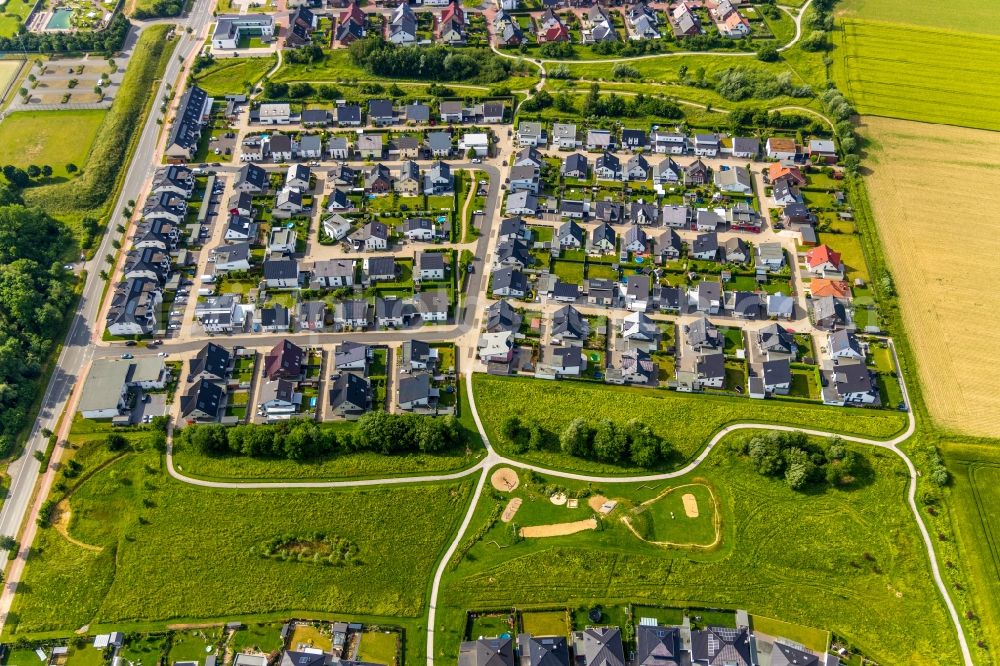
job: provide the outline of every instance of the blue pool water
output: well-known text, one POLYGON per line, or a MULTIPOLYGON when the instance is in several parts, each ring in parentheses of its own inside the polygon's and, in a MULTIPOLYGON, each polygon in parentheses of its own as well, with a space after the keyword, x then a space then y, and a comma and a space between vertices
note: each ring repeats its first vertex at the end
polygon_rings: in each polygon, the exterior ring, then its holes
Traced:
POLYGON ((69 29, 73 26, 71 24, 72 10, 64 8, 54 10, 46 25, 46 29, 69 29))

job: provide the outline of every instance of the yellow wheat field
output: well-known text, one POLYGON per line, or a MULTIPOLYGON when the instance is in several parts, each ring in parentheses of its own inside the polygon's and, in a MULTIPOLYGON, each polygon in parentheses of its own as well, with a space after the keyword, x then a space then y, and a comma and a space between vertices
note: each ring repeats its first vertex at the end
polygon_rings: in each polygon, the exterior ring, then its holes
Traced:
POLYGON ((1000 437, 1000 133, 871 117, 866 117, 867 133, 877 144, 867 181, 875 218, 898 289, 904 321, 916 354, 919 375, 928 409, 938 424, 966 434, 1000 437))

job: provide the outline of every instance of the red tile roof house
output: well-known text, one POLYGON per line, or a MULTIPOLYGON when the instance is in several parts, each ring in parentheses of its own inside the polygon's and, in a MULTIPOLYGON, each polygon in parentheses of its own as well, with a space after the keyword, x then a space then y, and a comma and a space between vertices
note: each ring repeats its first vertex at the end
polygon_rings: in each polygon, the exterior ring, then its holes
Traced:
POLYGON ((816 247, 806 253, 806 262, 810 273, 821 277, 843 279, 844 270, 840 253, 833 250, 828 246, 824 244, 816 247))

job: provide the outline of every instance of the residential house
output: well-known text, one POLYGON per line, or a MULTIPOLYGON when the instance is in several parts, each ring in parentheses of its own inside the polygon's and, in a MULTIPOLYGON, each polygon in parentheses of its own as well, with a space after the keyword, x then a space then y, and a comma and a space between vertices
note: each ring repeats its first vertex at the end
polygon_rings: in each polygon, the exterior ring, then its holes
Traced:
MULTIPOLYGON (((338 187, 354 187, 358 181, 359 171, 350 166, 342 162, 330 167, 327 172, 327 181, 338 187)), ((331 139, 331 144, 335 140, 331 139)))
POLYGON ((206 92, 197 86, 192 86, 182 96, 177 113, 168 135, 165 154, 168 158, 176 160, 188 160, 193 159, 196 152, 203 128, 210 118, 212 106, 214 101, 206 92))
POLYGON ((689 304, 699 312, 715 315, 719 313, 723 306, 723 291, 721 283, 716 281, 703 280, 689 290, 689 304))
POLYGON ((403 116, 407 122, 422 124, 427 124, 430 120, 430 114, 431 110, 428 105, 418 102, 412 102, 403 107, 403 116))
POLYGON ((223 405, 226 393, 226 389, 221 385, 203 378, 195 382, 180 398, 180 408, 181 416, 188 422, 209 422, 218 420, 221 406, 223 405))
POLYGON ((655 251, 657 255, 659 263, 663 264, 680 258, 682 251, 682 242, 680 237, 674 229, 669 229, 655 239, 655 251))
POLYGON ((648 238, 644 230, 639 225, 632 225, 626 231, 623 241, 622 250, 630 252, 634 254, 645 254, 648 247, 648 238))
POLYGON ((505 211, 507 215, 522 216, 534 216, 537 212, 539 206, 537 197, 535 194, 525 191, 513 192, 508 195, 505 211))
POLYGON ((397 403, 401 409, 408 411, 418 408, 432 408, 436 406, 439 395, 439 390, 431 385, 431 376, 426 373, 417 373, 400 378, 397 382, 397 403))
POLYGON ((582 345, 590 334, 590 326, 588 321, 573 305, 567 305, 553 312, 550 333, 550 338, 558 344, 565 344, 578 346, 582 345))
POLYGON ((587 130, 586 145, 587 150, 592 151, 609 151, 612 147, 612 135, 610 130, 593 128, 587 130))
POLYGON ((327 236, 335 241, 340 241, 344 239, 350 231, 352 224, 351 220, 339 214, 335 214, 325 217, 322 221, 322 227, 323 231, 327 236))
POLYGON ((521 271, 510 266, 504 266, 493 271, 491 275, 491 291, 494 296, 507 296, 517 298, 524 298, 528 291, 528 283, 526 278, 521 271))
POLYGON ((692 163, 683 167, 684 179, 684 185, 703 185, 709 182, 710 170, 699 158, 692 163))
POLYGON ((616 41, 618 36, 611 18, 605 9, 599 5, 593 5, 586 10, 585 17, 585 26, 581 34, 583 43, 595 43, 611 41, 616 41))
POLYGON ((509 188, 511 192, 525 191, 538 194, 540 190, 540 170, 536 167, 526 165, 524 166, 515 166, 511 167, 509 175, 509 188))
POLYGON ((832 140, 818 140, 814 139, 809 141, 807 152, 810 158, 822 163, 833 164, 837 163, 837 155, 835 145, 832 140))
POLYGON ((399 228, 400 232, 410 241, 432 242, 437 236, 437 232, 432 221, 426 218, 407 218, 399 228))
POLYGON ((656 130, 651 133, 650 141, 652 146, 653 152, 660 154, 682 155, 686 153, 688 149, 688 140, 686 136, 679 132, 672 132, 656 130))
POLYGON ((827 337, 827 352, 830 358, 836 363, 840 363, 845 361, 856 362, 864 362, 866 357, 865 352, 856 336, 848 330, 838 330, 830 333, 827 337))
POLYGON ((586 281, 587 302, 592 305, 598 305, 610 307, 614 304, 616 289, 615 285, 611 280, 602 278, 591 278, 586 281))
POLYGON ((731 237, 721 244, 720 248, 722 252, 725 262, 730 263, 745 264, 751 259, 751 252, 749 247, 745 241, 738 237, 731 237))
POLYGON ((349 197, 347 191, 335 187, 329 194, 327 205, 327 210, 330 212, 350 211, 355 209, 355 203, 349 197))
POLYGON ((403 300, 395 296, 390 296, 386 297, 376 297, 375 302, 375 320, 377 325, 382 328, 398 328, 403 326, 409 322, 410 314, 405 312, 406 308, 403 300))
POLYGON ((520 217, 502 218, 498 233, 498 241, 501 243, 518 239, 528 241, 531 237, 531 233, 528 227, 520 217))
POLYGON ((373 220, 367 223, 361 228, 348 236, 355 250, 384 250, 388 248, 389 229, 386 224, 373 220))
POLYGON ((321 331, 325 329, 326 309, 326 304, 322 301, 304 301, 298 304, 297 317, 297 323, 300 331, 321 331))
POLYGON ((672 11, 670 16, 672 28, 675 36, 680 39, 700 34, 703 32, 698 18, 685 1, 678 3, 672 11))
POLYGON ((421 187, 422 181, 418 164, 411 159, 402 163, 393 182, 393 190, 397 193, 403 196, 416 196, 421 193, 421 187))
POLYGON ((596 220, 610 224, 621 223, 624 219, 624 210, 621 203, 604 200, 599 200, 591 204, 591 213, 596 220))
POLYGON ((242 271, 246 271, 252 268, 250 243, 244 242, 218 246, 210 251, 209 260, 214 266, 216 272, 242 271))
POLYGON ((648 179, 651 172, 649 164, 645 157, 641 153, 633 156, 628 160, 622 173, 622 179, 626 181, 642 181, 648 179))
POLYGON ((363 299, 351 299, 337 302, 334 307, 334 323, 342 328, 363 329, 367 327, 368 323, 368 311, 369 305, 367 301, 363 299))
POLYGON ((450 133, 445 131, 427 132, 426 142, 428 150, 433 157, 442 158, 450 157, 452 152, 452 138, 450 133))
POLYGON ((621 339, 630 345, 641 345, 645 348, 655 349, 662 337, 661 332, 656 323, 642 312, 636 311, 626 316, 621 323, 619 331, 621 339))
POLYGON ((381 281, 393 281, 397 278, 398 270, 394 256, 374 256, 372 257, 366 257, 363 262, 364 279, 366 283, 371 283, 381 281))
POLYGON ((106 330, 110 335, 119 336, 146 335, 153 333, 157 327, 157 316, 162 304, 162 294, 158 281, 145 277, 126 278, 116 286, 112 294, 111 304, 106 317, 106 330))
POLYGON ((555 379, 568 376, 572 377, 581 375, 587 364, 586 358, 578 346, 556 347, 550 345, 543 348, 541 362, 537 365, 535 377, 545 379, 555 379))
POLYGON ((662 221, 664 225, 674 229, 687 229, 691 228, 692 222, 692 210, 687 206, 682 206, 674 204, 667 204, 662 207, 660 212, 662 221))
POLYGON ((719 153, 721 147, 719 135, 715 134, 694 134, 692 145, 693 151, 696 156, 716 157, 719 153))
POLYGON ((643 150, 649 147, 647 135, 645 131, 637 129, 630 129, 626 128, 621 130, 621 145, 623 149, 634 151, 643 150))
POLYGON ((239 192, 244 192, 252 194, 258 194, 266 192, 269 187, 269 181, 267 171, 257 165, 251 164, 246 164, 241 167, 237 173, 234 185, 234 189, 239 192))
POLYGON ((755 138, 737 137, 732 138, 732 153, 733 157, 754 160, 759 156, 760 144, 759 139, 755 138))
POLYGON ((402 372, 408 373, 418 370, 429 370, 436 371, 439 363, 439 352, 438 348, 432 347, 426 342, 418 340, 407 340, 402 343, 400 358, 402 362, 402 372))
POLYGON ((561 247, 568 248, 579 248, 583 247, 585 241, 584 230, 574 220, 568 220, 559 227, 556 233, 556 240, 561 247))
POLYGON ((449 195, 454 193, 454 177, 448 164, 438 159, 426 172, 424 180, 424 192, 429 195, 449 195))
POLYGON ((749 320, 756 320, 762 318, 765 312, 764 302, 760 294, 756 292, 736 291, 729 294, 730 299, 727 304, 733 316, 738 319, 749 320))
POLYGON ((518 127, 516 137, 518 145, 534 147, 545 146, 548 142, 545 130, 540 122, 530 121, 521 121, 518 127))
POLYGON ((617 235, 614 229, 606 223, 602 223, 594 229, 591 235, 589 250, 591 254, 606 254, 615 252, 617 247, 617 235))
POLYGON ((862 361, 852 363, 841 363, 834 366, 832 370, 823 373, 827 381, 822 388, 823 401, 827 404, 848 405, 868 405, 877 406, 880 402, 879 392, 872 373, 862 361))
POLYGON ((579 153, 575 153, 566 157, 562 164, 562 175, 566 178, 573 178, 583 180, 587 179, 589 175, 589 162, 585 155, 579 153))
POLYGON ((757 254, 756 265, 758 269, 764 268, 770 271, 779 271, 785 264, 785 254, 782 244, 778 242, 765 242, 757 245, 757 254))
POLYGON ((536 35, 537 43, 542 44, 551 42, 570 41, 569 30, 556 14, 549 8, 543 14, 538 22, 538 29, 536 35))
POLYGON ((299 286, 300 273, 298 261, 291 258, 282 258, 278 259, 268 259, 263 262, 263 280, 268 288, 294 288, 299 286))
POLYGON ((621 295, 625 302, 625 307, 632 312, 643 312, 647 311, 649 307, 651 291, 650 286, 650 280, 647 275, 642 274, 627 276, 623 282, 619 284, 621 295))
POLYGON ((625 666, 625 660, 620 628, 605 626, 603 627, 589 627, 581 631, 573 633, 574 651, 581 666, 625 666))
POLYGON ((630 39, 637 40, 657 40, 661 38, 661 34, 658 29, 659 23, 658 13, 641 2, 629 7, 626 11, 626 22, 630 39))
POLYGON ((438 21, 438 38, 441 43, 455 45, 460 45, 465 43, 466 39, 466 16, 459 3, 458 0, 452 0, 441 14, 438 21))
POLYGON ((773 318, 787 320, 793 318, 795 311, 795 298, 791 296, 785 295, 780 292, 767 295, 766 313, 769 318, 773 318))
POLYGON ((515 154, 512 166, 532 166, 540 169, 543 163, 542 156, 536 148, 531 146, 526 146, 517 151, 515 154))
POLYGON ((688 651, 681 636, 682 628, 675 626, 647 625, 639 624, 636 628, 636 649, 633 661, 633 666, 686 666, 690 663, 688 651))
POLYGON ((683 174, 681 167, 671 158, 669 157, 656 164, 653 168, 652 180, 655 185, 667 185, 679 183, 683 174))
POLYGON ((651 203, 647 203, 642 200, 633 201, 629 204, 628 213, 628 220, 634 225, 652 226, 658 224, 658 210, 655 204, 651 203))
POLYGON ((158 195, 168 193, 186 199, 190 198, 193 192, 195 182, 192 170, 184 165, 173 164, 156 170, 151 186, 151 192, 158 195))
POLYGON ((487 309, 484 324, 485 330, 490 333, 505 332, 510 332, 515 333, 519 331, 523 318, 507 301, 501 299, 490 305, 487 309))
POLYGON ((263 375, 270 381, 275 381, 279 379, 296 380, 300 379, 304 370, 305 351, 300 347, 286 338, 273 345, 275 346, 265 355, 263 365, 263 375))
POLYGON ((123 274, 125 278, 146 278, 155 280, 161 285, 165 283, 171 274, 171 263, 169 254, 160 248, 145 247, 147 248, 134 248, 126 253, 125 262, 123 268, 123 274))
POLYGON ((417 41, 417 22, 416 17, 407 0, 403 0, 396 8, 393 12, 390 18, 389 27, 388 40, 394 44, 403 45, 412 44, 417 41))
POLYGON ((232 374, 234 366, 234 354, 224 347, 210 342, 200 349, 196 356, 188 361, 187 382, 196 382, 204 379, 209 381, 226 383, 232 374))
MULTIPOLYGON (((518 22, 502 9, 494 17, 493 21, 494 35, 498 45, 502 47, 516 47, 524 42, 524 34, 518 22)), ((510 2, 511 0, 500 0, 510 2)))
POLYGON ((417 277, 422 281, 441 281, 445 279, 447 274, 447 264, 445 260, 445 253, 439 252, 420 252, 417 257, 417 277))
POLYGON ((803 199, 799 191, 789 179, 783 178, 773 184, 772 191, 772 196, 776 204, 780 206, 787 206, 791 204, 803 204, 803 199))
POLYGON ((725 210, 720 208, 712 209, 700 208, 695 211, 694 229, 698 231, 707 232, 711 232, 724 227, 726 221, 725 210))
POLYGON ((343 103, 336 106, 334 113, 336 124, 341 127, 360 127, 362 123, 362 115, 360 105, 355 103, 343 103))
POLYGON ((846 281, 826 278, 814 278, 806 285, 812 298, 819 298, 825 296, 832 296, 838 299, 845 300, 849 299, 853 296, 849 285, 846 281))
POLYGON ((815 326, 820 329, 831 331, 847 325, 848 321, 846 308, 843 301, 833 296, 824 296, 819 298, 814 297, 811 301, 813 312, 813 321, 815 326))
POLYGON ((443 322, 447 321, 450 308, 450 303, 448 291, 443 289, 417 292, 410 300, 410 303, 423 322, 443 322))
POLYGON ((844 266, 842 262, 840 253, 833 250, 828 246, 824 244, 813 248, 806 253, 805 258, 808 271, 813 275, 825 278, 839 279, 843 279, 844 275, 844 266))
POLYGON ((383 157, 384 151, 384 140, 382 134, 366 133, 358 135, 356 142, 356 149, 360 158, 365 159, 379 159, 383 157))
POLYGON ((672 287, 656 285, 653 290, 651 298, 651 306, 654 310, 678 314, 685 305, 687 300, 685 291, 679 287, 672 287))
POLYGON ((358 374, 350 372, 345 372, 337 375, 331 382, 328 397, 330 406, 335 416, 347 418, 359 416, 370 410, 372 406, 372 390, 369 380, 358 374))
POLYGON ((297 391, 294 383, 284 379, 279 379, 264 383, 259 390, 258 414, 264 416, 268 421, 283 420, 289 418, 302 408, 302 393, 297 391))
POLYGON ((703 260, 717 261, 719 253, 718 235, 714 232, 710 232, 697 235, 691 245, 691 249, 690 254, 692 258, 703 260))
POLYGON ((789 166, 780 162, 776 162, 769 165, 767 172, 767 180, 773 186, 782 181, 787 181, 790 185, 803 186, 806 184, 806 178, 797 166, 789 166))
POLYGON ((765 144, 765 151, 768 158, 781 161, 789 161, 794 160, 798 152, 795 140, 793 138, 779 137, 769 137, 765 144))
POLYGON ((335 346, 333 357, 333 367, 337 372, 356 371, 363 373, 367 372, 369 362, 373 356, 372 348, 368 345, 351 341, 346 341, 335 346))
POLYGON ((508 636, 501 638, 483 638, 473 641, 461 642, 458 661, 459 666, 511 666, 515 664, 512 638, 508 636))
POLYGON ((621 180, 622 172, 620 160, 613 154, 609 152, 605 152, 597 158, 595 165, 595 174, 598 179, 607 180, 621 180))
POLYGON ((714 174, 714 183, 717 188, 723 192, 747 195, 752 195, 753 191, 752 178, 749 170, 741 166, 718 169, 714 174))
POLYGON ((356 261, 351 259, 333 259, 314 262, 312 270, 312 278, 320 287, 329 288, 337 288, 355 285, 356 261))
POLYGON ((294 254, 296 249, 297 236, 297 232, 293 229, 282 227, 277 227, 272 229, 269 235, 268 246, 268 253, 273 254, 294 254))
POLYGON ((553 123, 553 146, 559 149, 571 150, 576 148, 579 144, 577 137, 577 125, 568 123, 553 123))
POLYGON ((361 10, 360 6, 356 0, 352 0, 346 10, 340 13, 337 23, 337 29, 335 35, 335 40, 342 46, 348 46, 355 41, 366 37, 367 14, 361 10))

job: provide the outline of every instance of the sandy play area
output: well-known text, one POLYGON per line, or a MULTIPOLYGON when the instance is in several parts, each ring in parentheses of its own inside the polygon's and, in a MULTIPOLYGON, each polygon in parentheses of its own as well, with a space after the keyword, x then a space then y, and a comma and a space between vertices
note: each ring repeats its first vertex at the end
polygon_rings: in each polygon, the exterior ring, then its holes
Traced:
POLYGON ((519 486, 519 479, 515 471, 510 468, 502 468, 495 471, 491 477, 491 483, 496 490, 503 492, 507 492, 512 491, 519 486))
POLYGON ((527 538, 535 538, 561 536, 574 534, 583 531, 596 529, 597 525, 597 521, 593 518, 572 522, 526 527, 521 529, 521 536, 527 538))
POLYGON ((693 494, 687 493, 682 496, 682 501, 687 518, 695 518, 699 517, 699 510, 696 498, 693 494))
POLYGON ((607 500, 606 496, 600 495, 591 495, 588 499, 588 505, 594 512, 599 511, 602 506, 607 500))
POLYGON ((502 522, 509 523, 514 517, 521 505, 523 500, 520 498, 511 498, 503 512, 501 518, 502 522))

